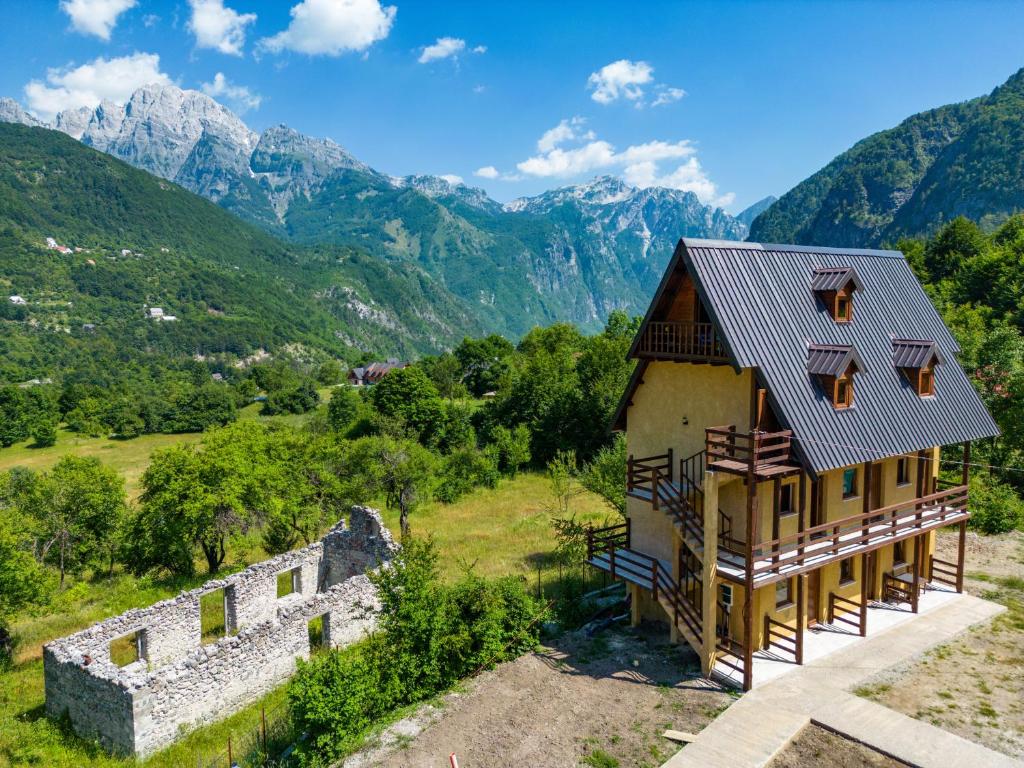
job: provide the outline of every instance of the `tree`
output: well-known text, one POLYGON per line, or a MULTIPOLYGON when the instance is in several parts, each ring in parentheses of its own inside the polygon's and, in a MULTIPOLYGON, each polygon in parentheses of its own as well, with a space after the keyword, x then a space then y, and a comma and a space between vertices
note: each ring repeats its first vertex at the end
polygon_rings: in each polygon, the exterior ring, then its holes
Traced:
POLYGON ((7 447, 28 437, 27 400, 24 391, 14 386, 0 387, 0 446, 7 447))
POLYGON ((64 582, 66 572, 80 570, 88 566, 103 563, 112 568, 118 533, 125 517, 127 505, 123 478, 114 470, 101 464, 98 459, 65 456, 47 473, 38 477, 33 488, 31 504, 38 525, 40 542, 39 556, 41 560, 55 563, 59 570, 61 587, 64 582))
POLYGON ((451 401, 457 398, 464 398, 468 391, 463 383, 464 374, 462 365, 457 357, 450 353, 445 353, 437 357, 423 359, 419 364, 436 387, 441 397, 451 401))
POLYGON ((465 338, 453 353, 461 365, 464 376, 464 383, 474 397, 481 397, 486 393, 497 389, 499 381, 507 369, 507 361, 515 351, 515 347, 506 339, 495 333, 483 339, 465 338))
POLYGON ((327 418, 330 428, 337 432, 343 432, 350 426, 355 419, 362 403, 360 395, 355 388, 346 386, 334 389, 327 407, 327 418))
POLYGON ((355 446, 357 466, 362 467, 368 490, 376 490, 385 494, 387 506, 399 509, 401 534, 405 538, 409 533, 409 515, 420 502, 430 498, 436 463, 434 456, 422 446, 412 441, 381 437, 372 437, 359 440, 355 446))
POLYGON ((16 612, 41 600, 46 591, 46 574, 31 554, 31 540, 29 536, 19 534, 0 512, 0 667, 9 660, 13 644, 7 625, 16 612))
POLYGON ((39 448, 53 446, 57 440, 57 427, 54 421, 41 419, 34 424, 31 429, 31 436, 33 439, 32 447, 39 448))
POLYGON ((222 426, 236 419, 236 404, 232 392, 226 387, 211 383, 190 390, 175 400, 168 427, 172 432, 201 432, 212 426, 222 426))
POLYGON ((393 370, 374 386, 371 395, 371 401, 378 412, 387 418, 400 418, 408 426, 416 432, 422 442, 429 442, 440 425, 443 414, 443 404, 437 389, 423 371, 414 365, 403 369, 393 370))
POLYGON ((320 400, 319 393, 313 380, 305 379, 295 386, 271 392, 263 406, 262 413, 266 415, 272 415, 288 413, 295 414, 306 413, 316 408, 320 400))
POLYGON ((166 568, 176 574, 194 575, 193 551, 197 546, 202 550, 210 573, 216 573, 225 560, 229 538, 246 532, 265 521, 268 506, 267 459, 267 429, 262 425, 249 421, 242 421, 224 428, 212 430, 205 435, 200 446, 180 445, 155 452, 144 476, 140 510, 132 521, 128 556, 134 570, 140 573, 152 568, 166 568))
POLYGON ((491 433, 491 440, 498 454, 498 464, 500 471, 509 476, 514 478, 521 467, 529 463, 531 457, 530 452, 530 436, 528 428, 522 424, 518 424, 512 430, 500 425, 494 428, 491 433))
POLYGON ((326 386, 331 386, 336 384, 341 381, 343 372, 341 365, 337 360, 330 359, 323 362, 318 368, 316 374, 316 378, 319 383, 326 386))
POLYGON ((609 506, 625 518, 626 512, 625 480, 626 474, 626 442, 624 433, 617 433, 611 445, 603 447, 583 469, 580 473, 580 482, 588 490, 599 496, 607 502, 609 506))

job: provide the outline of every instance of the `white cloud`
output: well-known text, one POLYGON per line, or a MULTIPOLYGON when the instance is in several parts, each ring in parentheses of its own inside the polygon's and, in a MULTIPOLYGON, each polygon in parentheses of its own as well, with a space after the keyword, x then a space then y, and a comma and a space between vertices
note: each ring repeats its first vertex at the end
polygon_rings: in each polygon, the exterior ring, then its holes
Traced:
POLYGON ((248 87, 231 83, 222 72, 217 72, 212 82, 201 84, 200 89, 209 96, 226 102, 236 113, 241 114, 251 109, 257 109, 262 101, 262 96, 251 91, 248 87))
MULTIPOLYGON (((673 142, 657 140, 629 146, 618 152, 613 145, 596 137, 593 131, 582 131, 584 120, 578 117, 560 121, 557 126, 545 132, 537 142, 538 154, 517 164, 518 171, 533 177, 570 178, 599 171, 619 173, 627 183, 640 187, 662 186, 692 192, 705 204, 721 206, 730 204, 733 199, 732 193, 720 194, 699 163, 694 145, 688 140, 673 142), (669 164, 669 170, 663 171, 662 164, 669 164), (673 161, 682 161, 672 167, 673 161)), ((495 168, 488 166, 477 171, 477 175, 495 179, 499 174, 495 168), (482 174, 484 170, 493 171, 493 175, 482 174)))
POLYGON ((458 185, 464 184, 464 180, 461 176, 454 174, 442 174, 439 178, 443 179, 453 186, 458 185))
POLYGON ((143 23, 146 28, 151 28, 157 24, 160 20, 159 16, 155 14, 148 14, 143 17, 143 23))
POLYGON ((285 30, 273 36, 260 41, 260 48, 275 52, 289 50, 307 54, 337 56, 349 51, 364 51, 374 43, 387 37, 392 27, 397 10, 394 6, 383 7, 378 0, 303 0, 291 8, 291 22, 285 30))
POLYGON ((653 68, 647 62, 633 62, 626 59, 622 59, 606 65, 596 72, 592 73, 588 79, 588 87, 593 88, 592 99, 602 104, 608 104, 620 98, 635 101, 643 97, 643 86, 653 81, 653 68))
POLYGON ((432 61, 455 57, 465 49, 466 45, 465 41, 459 38, 447 37, 439 37, 435 43, 424 47, 418 59, 419 63, 424 64, 432 61))
POLYGON ((118 17, 124 12, 136 5, 136 0, 61 0, 60 7, 70 17, 73 28, 83 34, 93 35, 105 41, 109 40, 113 29, 117 22, 118 17))
POLYGON ((483 45, 476 45, 472 50, 473 53, 478 54, 483 54, 487 52, 487 47, 483 45))
POLYGON ((657 95, 652 103, 654 107, 668 104, 682 99, 686 94, 684 89, 666 86, 658 86, 657 91, 657 95))
POLYGON ((495 179, 499 177, 499 171, 494 166, 488 165, 475 170, 474 175, 486 179, 495 179))
POLYGON ((35 80, 28 83, 24 89, 29 109, 41 119, 51 121, 59 111, 87 106, 94 109, 103 99, 123 104, 137 88, 149 84, 171 84, 171 78, 159 70, 159 58, 157 54, 135 53, 127 56, 109 59, 99 57, 89 63, 76 67, 51 68, 47 71, 46 82, 35 80))
POLYGON ((192 15, 187 28, 195 35, 197 47, 215 49, 225 54, 240 56, 245 43, 246 27, 256 21, 258 15, 251 13, 240 14, 234 10, 225 6, 223 0, 188 0, 192 10, 192 15))
POLYGON ((678 101, 686 95, 685 90, 654 82, 654 68, 645 61, 634 62, 626 59, 622 59, 606 65, 588 77, 588 88, 592 89, 591 99, 606 106, 622 98, 631 102, 639 109, 647 105, 647 89, 652 87, 656 95, 649 105, 660 106, 678 101))

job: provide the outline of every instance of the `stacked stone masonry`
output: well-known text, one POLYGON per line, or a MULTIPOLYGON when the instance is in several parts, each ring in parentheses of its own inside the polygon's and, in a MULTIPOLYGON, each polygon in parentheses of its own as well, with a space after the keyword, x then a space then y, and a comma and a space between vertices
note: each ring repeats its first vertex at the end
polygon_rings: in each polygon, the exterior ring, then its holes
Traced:
POLYGON ((373 628, 379 604, 374 588, 365 573, 391 560, 398 548, 375 509, 353 507, 348 525, 340 521, 322 540, 304 548, 281 555, 146 608, 132 610, 44 646, 46 712, 54 718, 67 714, 77 734, 96 739, 115 754, 146 756, 170 744, 184 730, 219 719, 265 694, 295 673, 297 659, 310 657, 309 621, 323 616, 323 645, 344 646, 357 641, 373 628), (207 645, 201 644, 200 598, 223 588, 226 636, 207 645), (120 667, 111 659, 111 642, 139 633, 140 659, 120 667), (294 592, 278 598, 278 575, 298 568, 294 592))

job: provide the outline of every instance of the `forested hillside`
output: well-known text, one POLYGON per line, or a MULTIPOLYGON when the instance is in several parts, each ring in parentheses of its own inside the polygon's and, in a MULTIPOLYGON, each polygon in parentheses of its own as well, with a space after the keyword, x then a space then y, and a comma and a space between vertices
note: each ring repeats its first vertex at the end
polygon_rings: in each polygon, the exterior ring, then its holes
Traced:
POLYGON ((855 247, 895 243, 900 238, 934 234, 942 225, 964 215, 990 231, 1024 206, 1024 69, 987 96, 913 115, 896 127, 865 138, 783 196, 753 221, 749 238, 754 241, 855 247))
POLYGON ((460 302, 411 264, 387 264, 347 247, 303 248, 285 244, 183 189, 86 147, 59 132, 0 123, 0 325, 0 381, 13 382, 69 374, 105 382, 125 368, 158 358, 225 356, 231 359, 290 345, 308 349, 310 355, 332 355, 354 360, 362 350, 398 354, 432 351, 480 329, 460 302), (176 321, 159 321, 146 316, 149 307, 159 307, 176 321))

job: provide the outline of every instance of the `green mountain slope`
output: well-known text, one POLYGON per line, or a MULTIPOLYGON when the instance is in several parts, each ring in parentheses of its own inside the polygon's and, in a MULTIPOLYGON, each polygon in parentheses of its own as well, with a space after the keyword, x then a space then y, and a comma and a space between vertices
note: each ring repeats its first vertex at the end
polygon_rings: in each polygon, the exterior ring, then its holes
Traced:
POLYGON ((750 240, 846 246, 869 246, 895 242, 901 237, 929 234, 961 214, 993 227, 1024 207, 1024 69, 985 97, 916 114, 897 126, 864 139, 783 196, 752 222, 750 240))
POLYGON ((438 349, 480 329, 463 304, 411 264, 384 264, 350 247, 308 249, 285 244, 188 191, 89 148, 59 132, 0 123, 0 381, 53 375, 62 363, 95 352, 131 360, 146 354, 176 356, 226 353, 241 356, 294 343, 333 354, 355 357, 360 349, 399 354, 438 349), (146 307, 160 307, 178 320, 163 323, 146 317, 146 307), (47 237, 74 251, 65 254, 46 245, 47 237), (11 302, 10 296, 21 296, 26 304, 11 302))

